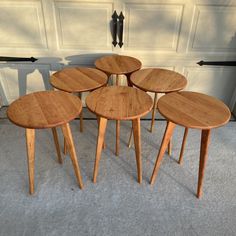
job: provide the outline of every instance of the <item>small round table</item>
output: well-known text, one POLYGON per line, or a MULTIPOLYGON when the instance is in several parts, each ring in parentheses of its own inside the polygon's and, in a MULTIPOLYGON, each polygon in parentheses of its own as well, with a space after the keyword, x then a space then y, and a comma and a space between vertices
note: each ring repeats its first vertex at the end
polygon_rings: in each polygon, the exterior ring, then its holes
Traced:
POLYGON ((163 137, 162 142, 156 161, 154 169, 152 175, 151 180, 151 184, 154 184, 158 171, 166 149, 176 124, 180 125, 186 128, 192 128, 201 130, 201 142, 200 155, 199 170, 198 183, 197 196, 199 199, 202 195, 202 191, 204 172, 206 166, 207 158, 208 147, 210 139, 210 133, 211 129, 225 125, 229 120, 231 116, 230 110, 224 103, 219 100, 215 98, 201 93, 193 92, 181 91, 183 92, 170 93, 160 98, 158 102, 158 109, 161 114, 168 120, 164 136, 163 137))
POLYGON ((105 56, 100 58, 95 61, 95 65, 97 69, 99 69, 103 71, 109 76, 113 74, 116 75, 116 85, 118 85, 118 79, 119 79, 118 75, 126 75, 128 85, 130 85, 130 77, 131 73, 140 69, 142 65, 142 63, 137 59, 133 57, 121 55, 112 55, 110 56, 105 56))
MULTIPOLYGON (((106 74, 101 71, 94 68, 78 67, 71 67, 69 68, 65 68, 53 74, 50 79, 50 82, 53 87, 60 90, 71 93, 79 93, 79 97, 81 98, 82 94, 82 92, 86 92, 95 90, 96 89, 106 85, 108 81, 108 78, 106 74)), ((83 113, 81 110, 80 117, 80 131, 83 132, 83 113)))
POLYGON ((7 115, 10 121, 17 125, 26 129, 27 160, 28 160, 29 188, 30 195, 34 193, 34 171, 35 149, 35 129, 39 129, 52 128, 52 131, 58 157, 59 163, 62 163, 62 161, 56 128, 58 126, 62 127, 63 134, 67 144, 78 183, 81 189, 83 184, 77 159, 73 140, 69 124, 68 122, 72 120, 77 116, 78 116, 82 109, 82 104, 79 98, 71 94, 60 91, 44 91, 42 92, 37 92, 29 94, 19 98, 10 105, 7 111, 7 115))
POLYGON ((95 161, 94 169, 93 182, 95 183, 97 178, 99 162, 101 157, 102 145, 104 141, 105 132, 108 119, 115 120, 132 120, 132 124, 134 132, 134 138, 136 158, 138 174, 138 182, 141 183, 142 181, 142 165, 141 158, 140 125, 140 118, 148 113, 152 108, 153 103, 152 99, 149 95, 142 91, 138 89, 130 87, 124 86, 112 86, 108 87, 104 87, 94 91, 87 96, 86 101, 87 106, 90 111, 96 114, 99 118, 99 129, 98 133, 96 154, 95 161))
MULTIPOLYGON (((106 73, 109 78, 112 74, 116 75, 116 84, 118 87, 119 83, 119 75, 125 75, 127 78, 127 82, 128 86, 132 86, 130 82, 130 75, 141 68, 142 64, 139 60, 133 57, 121 55, 112 55, 108 56, 104 56, 96 60, 95 63, 96 68, 101 70, 106 73)), ((119 155, 119 146, 120 126, 120 122, 121 121, 117 120, 116 125, 116 155, 119 155)))
POLYGON ((179 91, 185 88, 187 84, 187 81, 185 77, 177 72, 165 69, 155 68, 149 68, 147 69, 142 69, 133 73, 131 76, 130 80, 133 85, 147 92, 152 92, 155 94, 154 98, 154 102, 152 114, 152 119, 150 131, 151 132, 153 131, 153 127, 154 123, 156 110, 157 106, 157 94, 160 93, 167 93, 179 91))

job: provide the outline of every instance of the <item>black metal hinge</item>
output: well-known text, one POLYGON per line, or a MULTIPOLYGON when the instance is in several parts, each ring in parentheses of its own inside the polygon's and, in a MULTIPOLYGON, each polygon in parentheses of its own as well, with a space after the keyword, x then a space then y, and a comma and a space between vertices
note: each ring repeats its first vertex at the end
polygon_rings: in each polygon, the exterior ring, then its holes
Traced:
POLYGON ((13 62, 25 61, 29 61, 34 62, 38 60, 39 59, 37 59, 33 57, 28 58, 18 57, 12 57, 0 56, 0 61, 13 62))
POLYGON ((206 65, 221 66, 236 66, 236 61, 208 61, 206 62, 202 60, 202 61, 197 62, 197 64, 201 66, 206 65))

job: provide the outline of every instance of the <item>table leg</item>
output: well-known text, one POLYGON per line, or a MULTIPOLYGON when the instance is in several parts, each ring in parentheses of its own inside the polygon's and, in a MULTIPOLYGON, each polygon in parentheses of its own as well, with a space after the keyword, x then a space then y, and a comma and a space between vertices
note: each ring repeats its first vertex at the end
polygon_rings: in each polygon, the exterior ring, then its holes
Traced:
POLYGON ((207 160, 208 148, 210 141, 210 130, 202 130, 201 140, 200 155, 199 170, 198 181, 197 196, 199 199, 202 195, 202 190, 204 174, 205 169, 207 160))
POLYGON ((130 133, 130 135, 128 143, 128 148, 131 148, 132 142, 133 128, 132 126, 130 133))
MULTIPOLYGON (((83 132, 83 107, 80 114, 80 132, 83 132)), ((82 102, 82 93, 79 93, 79 97, 82 102)))
MULTIPOLYGON (((97 116, 98 129, 99 131, 99 126, 100 118, 101 117, 97 116)), ((105 145, 105 134, 104 136, 104 141, 102 147, 104 150, 106 146, 105 145)))
POLYGON ((51 129, 53 130, 52 131, 55 145, 58 158, 58 162, 61 164, 63 163, 62 156, 61 158, 60 146, 59 144, 57 132, 55 127, 51 129))
POLYGON ((141 139, 140 128, 140 118, 132 120, 133 131, 134 135, 134 141, 136 157, 137 167, 138 177, 138 181, 141 185, 142 181, 142 169, 141 152, 141 144, 140 137, 141 139))
POLYGON ((96 183, 97 179, 98 170, 100 158, 101 158, 102 146, 104 142, 105 130, 106 132, 107 119, 100 117, 99 122, 99 127, 97 141, 96 154, 94 168, 93 178, 93 182, 96 183))
POLYGON ((164 136, 163 137, 160 149, 158 154, 157 157, 154 169, 152 175, 151 179, 150 184, 154 184, 155 180, 157 176, 160 165, 162 160, 164 156, 164 154, 167 148, 167 146, 173 133, 174 129, 176 125, 173 123, 169 121, 168 120, 164 136))
POLYGON ((119 86, 119 77, 120 76, 116 75, 116 86, 119 86))
POLYGON ((75 174, 79 185, 81 189, 83 188, 83 184, 81 175, 79 165, 77 159, 76 153, 72 136, 71 130, 69 124, 70 123, 66 123, 61 126, 65 141, 66 141, 66 145, 70 154, 71 159, 74 169, 75 174))
POLYGON ((183 155, 184 151, 187 138, 188 133, 188 129, 186 126, 183 139, 181 149, 178 163, 181 165, 183 161, 183 155))
POLYGON ((119 152, 120 140, 120 120, 117 120, 116 123, 116 154, 115 152, 116 156, 119 156, 119 152))
POLYGON ((154 123, 155 119, 155 117, 157 106, 157 93, 155 93, 154 100, 153 108, 152 115, 152 119, 151 123, 150 132, 154 131, 153 130, 154 123))
POLYGON ((64 137, 64 149, 63 152, 65 156, 67 153, 66 141, 64 137))
POLYGON ((168 155, 171 156, 172 152, 172 138, 170 138, 170 140, 168 144, 168 155))
POLYGON ((27 155, 28 170, 29 182, 29 193, 32 194, 34 193, 34 170, 35 152, 35 129, 28 129, 27 127, 26 132, 26 137, 27 155))
POLYGON ((130 74, 126 74, 127 80, 127 85, 130 87, 132 87, 132 83, 131 82, 130 77, 132 73, 128 73, 130 74))

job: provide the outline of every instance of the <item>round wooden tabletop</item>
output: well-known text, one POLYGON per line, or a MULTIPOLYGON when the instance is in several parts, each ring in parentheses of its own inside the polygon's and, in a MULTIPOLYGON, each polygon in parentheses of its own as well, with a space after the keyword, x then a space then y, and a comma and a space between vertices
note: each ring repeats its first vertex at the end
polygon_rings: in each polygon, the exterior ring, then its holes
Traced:
POLYGON ((82 104, 80 100, 77 96, 65 92, 59 91, 43 91, 29 94, 21 97, 12 103, 9 107, 7 111, 8 118, 15 124, 22 127, 27 128, 31 128, 35 129, 42 128, 49 128, 64 124, 72 120, 78 116, 82 109, 82 104))
POLYGON ((113 55, 109 56, 105 56, 100 58, 95 61, 95 67, 107 73, 112 74, 118 74, 116 75, 123 74, 128 74, 138 70, 141 68, 142 64, 139 60, 133 57, 120 55, 113 55))
POLYGON ((152 108, 153 104, 152 98, 147 94, 145 92, 135 88, 124 86, 110 86, 108 87, 104 87, 94 91, 87 96, 86 100, 86 104, 88 109, 99 116, 109 119, 116 120, 123 120, 134 119, 143 116, 149 112, 152 108))
POLYGON ((182 91, 180 92, 170 93, 161 97, 158 102, 158 109, 161 114, 166 118, 172 122, 188 128, 209 129, 221 126, 225 124, 230 120, 231 114, 229 108, 221 101, 213 97, 203 94, 195 92, 182 91))
POLYGON ((108 80, 108 78, 106 74, 99 70, 94 68, 78 67, 73 67, 69 68, 65 68, 53 74, 50 79, 50 82, 52 86, 60 90, 68 92, 82 92, 91 91, 101 87, 107 84, 108 80))
POLYGON ((187 82, 186 78, 182 75, 174 71, 164 69, 156 68, 149 68, 147 69, 142 69, 133 73, 131 76, 131 83, 137 87, 145 91, 153 92, 158 93, 167 93, 177 91, 184 89, 187 84, 187 82))

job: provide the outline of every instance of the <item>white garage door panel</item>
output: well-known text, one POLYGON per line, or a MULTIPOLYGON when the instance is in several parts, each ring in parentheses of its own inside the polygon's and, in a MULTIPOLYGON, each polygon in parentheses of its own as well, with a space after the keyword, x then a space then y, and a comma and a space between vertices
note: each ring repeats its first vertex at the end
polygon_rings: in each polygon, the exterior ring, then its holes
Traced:
POLYGON ((48 81, 49 76, 50 66, 48 65, 36 65, 38 66, 23 64, 10 64, 6 65, 0 65, 0 81, 2 89, 6 92, 4 94, 3 99, 4 104, 12 102, 20 96, 36 91, 44 90, 46 89, 50 89, 49 80, 48 81), (4 101, 6 99, 7 97, 7 101, 4 101))
POLYGON ((180 30, 182 13, 183 9, 183 5, 159 4, 125 4, 125 21, 126 25, 125 38, 125 49, 138 50, 159 50, 176 51, 179 35, 180 30))
POLYGON ((96 49, 112 50, 111 39, 110 26, 109 22, 112 14, 113 8, 112 3, 101 3, 95 2, 91 3, 87 3, 75 1, 68 2, 55 2, 55 6, 56 22, 58 41, 59 45, 59 49, 70 49, 79 50, 91 49, 98 50, 96 49))
POLYGON ((185 67, 184 70, 183 74, 185 74, 187 78, 188 82, 186 89, 187 90, 193 91, 200 92, 219 98, 227 104, 230 104, 232 94, 233 94, 235 86, 236 86, 235 77, 235 69, 228 67, 201 67, 203 68, 195 67, 185 67))
POLYGON ((0 56, 29 57, 40 58, 36 63, 25 63, 14 65, 8 64, 0 65, 0 75, 1 79, 0 92, 5 105, 25 93, 48 88, 49 74, 53 70, 57 70, 65 66, 92 66, 95 60, 101 56, 108 54, 115 53, 138 57, 142 62, 144 67, 163 67, 172 69, 181 73, 185 73, 189 83, 187 89, 212 95, 222 100, 232 108, 236 97, 236 82, 235 77, 236 67, 227 67, 199 66, 195 64, 200 60, 209 61, 219 61, 236 60, 236 0, 107 0, 0 0, 0 56), (122 10, 124 17, 124 31, 123 40, 124 44, 121 49, 112 45, 111 22, 114 9, 119 15, 122 10))
POLYGON ((220 6, 204 5, 196 5, 195 7, 193 21, 193 26, 191 30, 189 49, 189 51, 216 52, 229 52, 233 49, 236 49, 235 25, 236 19, 236 6, 224 6, 218 5, 220 6))
POLYGON ((0 3, 0 48, 40 48, 44 49, 47 48, 47 43, 43 17, 42 10, 41 1, 5 1, 0 3))

